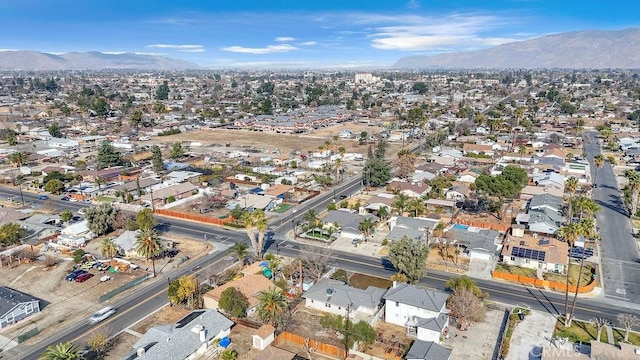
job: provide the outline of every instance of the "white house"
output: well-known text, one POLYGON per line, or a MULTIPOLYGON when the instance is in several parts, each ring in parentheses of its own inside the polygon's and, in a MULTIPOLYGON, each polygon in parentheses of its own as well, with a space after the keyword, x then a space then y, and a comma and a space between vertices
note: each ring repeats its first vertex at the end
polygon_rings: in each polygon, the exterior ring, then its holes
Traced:
POLYGON ((440 343, 440 337, 448 332, 449 321, 446 309, 446 302, 449 294, 439 290, 429 289, 408 284, 398 284, 395 281, 393 285, 384 296, 385 304, 385 321, 406 328, 408 336, 414 337, 418 340, 440 343))
POLYGON ((313 285, 303 296, 306 306, 321 311, 343 316, 348 306, 351 306, 350 310, 356 314, 367 315, 374 315, 382 301, 382 297, 387 290, 371 286, 363 290, 350 286, 339 280, 323 278, 313 285))
POLYGON ((79 145, 78 141, 73 139, 59 138, 52 138, 47 141, 48 146, 55 148, 70 149, 76 148, 80 146, 79 145))

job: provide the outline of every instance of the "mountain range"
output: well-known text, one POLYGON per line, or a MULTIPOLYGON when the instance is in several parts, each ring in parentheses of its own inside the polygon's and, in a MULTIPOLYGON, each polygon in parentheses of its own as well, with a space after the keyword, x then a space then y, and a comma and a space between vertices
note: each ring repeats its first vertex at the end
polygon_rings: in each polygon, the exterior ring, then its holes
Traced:
POLYGON ((394 68, 415 69, 471 69, 475 68, 494 69, 537 69, 550 68, 573 69, 599 69, 616 68, 623 69, 640 69, 640 29, 636 28, 615 31, 593 30, 561 33, 517 42, 506 43, 492 48, 469 52, 449 53, 430 56, 410 56, 399 59, 393 66, 394 68))
POLYGON ((43 71, 60 70, 102 70, 125 69, 152 70, 178 70, 199 69, 198 65, 186 61, 173 59, 161 56, 130 53, 114 54, 109 54, 98 52, 73 52, 60 55, 33 51, 0 51, 0 70, 39 70, 43 71))

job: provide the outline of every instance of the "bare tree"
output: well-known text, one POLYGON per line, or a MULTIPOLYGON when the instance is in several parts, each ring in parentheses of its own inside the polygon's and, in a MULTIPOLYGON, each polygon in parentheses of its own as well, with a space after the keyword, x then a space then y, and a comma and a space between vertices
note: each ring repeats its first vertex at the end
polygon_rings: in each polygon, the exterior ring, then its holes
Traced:
POLYGON ((591 320, 596 328, 597 332, 596 339, 597 342, 600 342, 602 329, 606 326, 610 326, 612 324, 611 323, 608 319, 600 317, 596 317, 591 319, 591 320))
POLYGON ((308 276, 317 281, 324 275, 331 265, 333 255, 331 249, 327 248, 306 246, 302 248, 300 254, 300 258, 303 264, 304 270, 308 276))
POLYGON ((636 326, 640 325, 640 318, 632 314, 626 313, 622 313, 617 315, 617 321, 625 330, 624 342, 628 342, 629 334, 631 329, 636 326))
POLYGON ((478 322, 484 320, 486 310, 481 299, 476 296, 473 291, 465 287, 461 287, 454 289, 447 302, 448 307, 451 311, 451 315, 456 319, 461 330, 468 330, 470 327, 472 322, 478 322))
POLYGON ((312 347, 311 342, 311 340, 307 338, 308 339, 305 339, 303 344, 302 346, 302 350, 306 353, 309 360, 313 360, 312 354, 315 353, 318 347, 318 343, 316 342, 312 347))

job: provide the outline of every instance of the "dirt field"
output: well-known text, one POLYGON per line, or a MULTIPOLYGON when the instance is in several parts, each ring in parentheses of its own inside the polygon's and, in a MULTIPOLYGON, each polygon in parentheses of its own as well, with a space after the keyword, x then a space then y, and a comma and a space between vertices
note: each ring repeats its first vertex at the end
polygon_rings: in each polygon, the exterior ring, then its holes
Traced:
POLYGON ((260 350, 253 348, 252 337, 256 332, 256 330, 240 324, 235 324, 232 328, 231 332, 229 336, 231 340, 231 348, 238 352, 238 360, 249 360, 254 359, 256 355, 260 352, 260 350))
POLYGON ((293 311, 291 322, 288 327, 287 331, 306 338, 310 338, 323 343, 338 346, 343 346, 341 339, 338 338, 335 331, 327 330, 319 326, 318 325, 324 313, 311 309, 307 308, 303 302, 300 302, 293 311))
POLYGON ((128 354, 133 350, 133 346, 139 339, 139 338, 131 334, 124 332, 122 332, 112 339, 112 345, 110 349, 105 356, 105 360, 119 360, 128 354))
POLYGON ((450 254, 454 255, 454 260, 448 259, 444 260, 438 248, 432 248, 429 252, 427 260, 427 268, 440 271, 453 272, 458 272, 462 273, 466 272, 469 268, 470 259, 465 256, 459 255, 456 262, 455 255, 451 249, 450 254))
MULTIPOLYGON (((210 129, 200 129, 179 134, 152 138, 149 142, 159 144, 168 144, 178 141, 189 141, 200 142, 205 146, 219 146, 227 151, 237 150, 243 147, 250 147, 269 152, 277 149, 285 155, 295 150, 304 152, 316 150, 327 141, 333 142, 333 136, 337 135, 344 130, 349 130, 356 134, 366 130, 370 135, 379 132, 381 128, 364 124, 344 123, 335 126, 319 129, 307 134, 292 135, 263 132, 254 132, 242 130, 210 129), (224 147, 225 142, 231 144, 229 148, 224 147)), ((368 145, 360 145, 356 139, 338 139, 338 147, 343 147, 349 152, 366 153, 368 145)), ((389 153, 395 152, 401 148, 401 144, 392 143, 389 148, 389 153)))

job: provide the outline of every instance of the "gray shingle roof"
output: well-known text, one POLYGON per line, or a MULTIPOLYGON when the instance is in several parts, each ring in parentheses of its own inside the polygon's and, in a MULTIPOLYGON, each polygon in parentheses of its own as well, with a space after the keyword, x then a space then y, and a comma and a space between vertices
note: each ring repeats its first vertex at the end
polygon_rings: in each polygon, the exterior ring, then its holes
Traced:
POLYGON ((202 344, 199 333, 192 330, 197 325, 203 326, 206 332, 206 341, 208 342, 215 338, 220 332, 228 330, 234 323, 218 312, 218 311, 207 309, 194 311, 175 324, 171 325, 163 325, 154 327, 148 330, 143 337, 134 344, 134 353, 127 357, 128 360, 138 359, 142 360, 169 359, 184 359, 195 352, 202 344), (137 356, 136 351, 141 348, 145 348, 145 352, 141 356, 137 356), (199 315, 188 321, 190 316, 199 315))
POLYGON ((343 230, 350 229, 353 231, 359 231, 358 228, 359 224, 367 218, 370 218, 374 221, 378 221, 378 217, 371 215, 361 215, 354 213, 350 213, 345 211, 335 210, 330 210, 326 216, 322 219, 324 223, 329 224, 338 223, 343 230))
POLYGON ((447 231, 447 238, 449 236, 458 242, 465 245, 470 249, 484 249, 490 252, 493 252, 497 250, 496 240, 501 234, 495 230, 481 229, 478 231, 471 231, 454 227, 447 231))
POLYGON ((441 332, 447 324, 448 316, 449 315, 441 313, 437 317, 433 318, 425 318, 414 316, 408 321, 408 324, 413 323, 413 325, 422 328, 437 332, 441 332))
POLYGON ((546 206, 559 210, 561 210, 563 206, 563 200, 561 197, 552 195, 547 193, 543 194, 535 195, 530 199, 529 208, 534 209, 541 207, 546 206))
POLYGON ((452 350, 435 343, 435 342, 416 340, 414 342, 405 356, 405 359, 410 360, 449 360, 452 350))
POLYGON ((311 299, 332 304, 341 307, 345 308, 351 303, 354 309, 361 307, 375 310, 382 300, 382 298, 386 291, 386 289, 379 288, 371 286, 364 290, 350 286, 338 280, 323 278, 311 287, 303 296, 306 299, 311 299), (332 289, 330 297, 328 294, 328 289, 332 289))
POLYGON ((39 299, 27 294, 18 291, 8 287, 0 287, 0 317, 4 316, 8 312, 12 310, 15 306, 19 304, 24 303, 35 301, 40 301, 39 299))
POLYGON ((430 220, 418 218, 408 217, 402 216, 398 216, 396 222, 396 226, 401 225, 418 230, 429 229, 433 230, 439 222, 438 220, 430 220))
POLYGON ((398 284, 394 287, 390 288, 384 296, 385 301, 396 301, 400 303, 428 310, 434 312, 440 312, 444 306, 449 295, 448 293, 434 289, 429 289, 408 284, 398 284))
POLYGON ((426 235, 421 231, 406 227, 402 226, 395 226, 389 233, 386 238, 391 241, 397 241, 401 240, 405 236, 414 241, 418 240, 422 240, 426 235))

